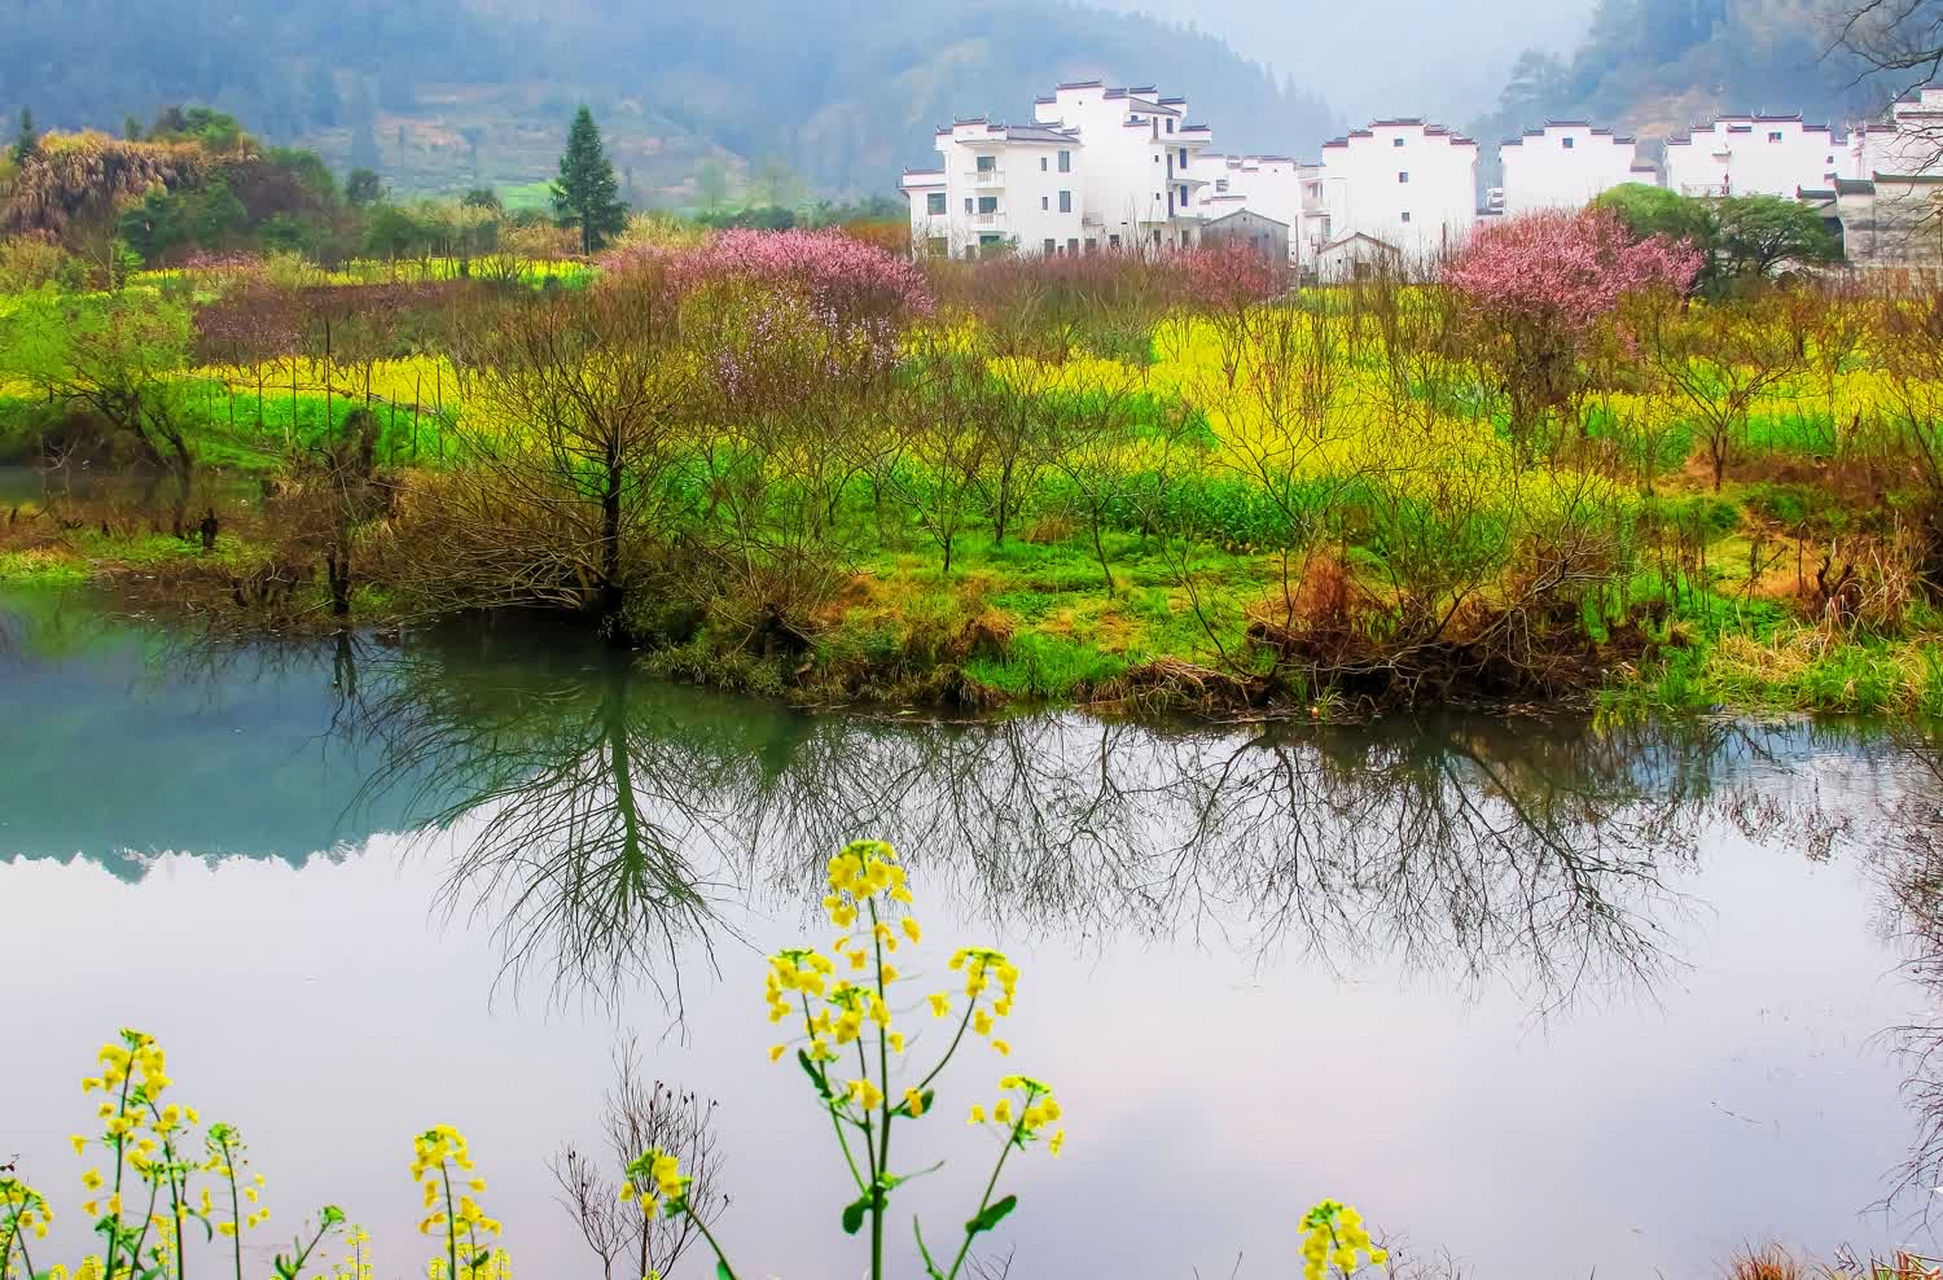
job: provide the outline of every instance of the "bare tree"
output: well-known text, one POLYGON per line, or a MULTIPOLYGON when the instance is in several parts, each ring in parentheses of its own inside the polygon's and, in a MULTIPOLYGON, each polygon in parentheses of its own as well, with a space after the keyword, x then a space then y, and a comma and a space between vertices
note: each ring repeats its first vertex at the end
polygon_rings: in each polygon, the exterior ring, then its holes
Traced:
POLYGON ((711 1123, 717 1102, 661 1082, 644 1080, 638 1042, 632 1037, 614 1049, 615 1084, 605 1093, 601 1124, 608 1162, 567 1145, 548 1163, 561 1190, 558 1200, 578 1226, 589 1248, 601 1259, 605 1278, 666 1276, 699 1235, 696 1219, 710 1224, 730 1202, 720 1185, 722 1165, 711 1123), (692 1213, 669 1216, 653 1212, 656 1203, 653 1186, 637 1183, 628 1201, 620 1199, 622 1182, 605 1173, 603 1165, 624 1169, 650 1149, 676 1156, 690 1181, 687 1201, 692 1213))

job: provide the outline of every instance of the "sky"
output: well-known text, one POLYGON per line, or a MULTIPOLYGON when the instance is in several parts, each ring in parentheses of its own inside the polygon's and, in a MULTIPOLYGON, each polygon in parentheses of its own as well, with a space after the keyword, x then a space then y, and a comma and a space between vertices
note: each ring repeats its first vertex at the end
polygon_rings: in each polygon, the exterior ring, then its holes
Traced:
POLYGON ((1106 6, 1177 22, 1190 22, 1225 39, 1244 56, 1271 64, 1278 75, 1292 74, 1298 86, 1317 92, 1349 125, 1384 116, 1427 115, 1459 127, 1494 104, 1514 57, 1529 46, 1569 52, 1583 33, 1591 8, 1590 0, 1495 0, 1453 4, 1446 0, 1386 0, 1379 6, 1319 3, 1315 0, 1096 0, 1106 6))

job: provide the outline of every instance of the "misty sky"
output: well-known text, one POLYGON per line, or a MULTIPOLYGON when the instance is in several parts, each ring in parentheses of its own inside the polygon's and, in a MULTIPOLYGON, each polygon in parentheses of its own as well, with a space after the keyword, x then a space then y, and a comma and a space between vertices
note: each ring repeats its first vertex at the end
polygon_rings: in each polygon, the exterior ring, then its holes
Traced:
POLYGON ((1316 91, 1349 123, 1359 124, 1374 116, 1428 114, 1458 127, 1494 103, 1512 59, 1524 48, 1536 46, 1569 53, 1584 30, 1592 0, 1380 0, 1373 4, 1323 3, 1319 0, 1095 0, 1108 7, 1147 13, 1171 21, 1190 21, 1224 38, 1246 57, 1273 64, 1278 76, 1292 72, 1298 84, 1316 91))

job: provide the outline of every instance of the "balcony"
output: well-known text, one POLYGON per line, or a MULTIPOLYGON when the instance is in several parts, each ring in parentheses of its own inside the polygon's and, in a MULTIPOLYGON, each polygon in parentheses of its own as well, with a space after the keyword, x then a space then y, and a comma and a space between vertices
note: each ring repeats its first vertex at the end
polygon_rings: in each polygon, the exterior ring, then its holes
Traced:
POLYGON ((997 211, 974 213, 970 219, 971 225, 975 227, 996 227, 1003 220, 1003 214, 997 211))
POLYGON ((995 187, 1004 185, 1003 170, 995 169, 976 169, 966 175, 971 184, 976 187, 995 187))

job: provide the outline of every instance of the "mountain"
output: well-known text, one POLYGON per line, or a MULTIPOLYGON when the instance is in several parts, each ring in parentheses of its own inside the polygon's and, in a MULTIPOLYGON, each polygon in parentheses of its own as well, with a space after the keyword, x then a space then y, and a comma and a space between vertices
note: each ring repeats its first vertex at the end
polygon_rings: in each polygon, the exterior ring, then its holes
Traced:
POLYGON ((118 131, 129 113, 145 119, 166 103, 203 103, 235 114, 268 141, 314 146, 340 171, 355 161, 374 164, 399 192, 454 190, 481 183, 512 187, 549 178, 574 107, 591 104, 636 201, 693 203, 709 170, 767 187, 766 195, 889 193, 901 168, 932 162, 931 130, 959 115, 1029 118, 1033 98, 1059 81, 1097 76, 1185 95, 1224 149, 1310 151, 1338 125, 1323 103, 1284 84, 1213 36, 1139 16, 1016 0, 911 0, 889 18, 881 1, 666 0, 647 9, 628 0, 188 0, 140 9, 121 0, 0 0, 0 111, 31 107, 41 128, 88 125, 118 131))
POLYGON ((1720 112, 1802 113, 1810 121, 1837 124, 1874 113, 1882 105, 1884 86, 1862 76, 1863 68, 1832 45, 1844 0, 1597 0, 1586 38, 1569 57, 1533 49, 1520 56, 1494 110, 1472 124, 1490 154, 1496 142, 1554 117, 1587 119, 1638 134, 1643 142, 1677 133, 1720 112))

